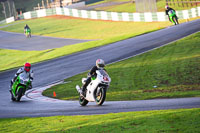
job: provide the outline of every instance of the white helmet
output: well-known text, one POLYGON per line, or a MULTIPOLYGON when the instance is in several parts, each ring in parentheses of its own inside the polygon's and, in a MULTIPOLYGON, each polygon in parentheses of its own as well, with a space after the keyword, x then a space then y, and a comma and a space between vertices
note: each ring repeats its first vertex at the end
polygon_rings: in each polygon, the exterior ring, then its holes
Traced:
POLYGON ((169 7, 167 4, 165 7, 166 11, 169 7))
POLYGON ((101 68, 105 67, 105 63, 104 60, 100 59, 98 59, 97 58, 96 63, 97 68, 101 68))

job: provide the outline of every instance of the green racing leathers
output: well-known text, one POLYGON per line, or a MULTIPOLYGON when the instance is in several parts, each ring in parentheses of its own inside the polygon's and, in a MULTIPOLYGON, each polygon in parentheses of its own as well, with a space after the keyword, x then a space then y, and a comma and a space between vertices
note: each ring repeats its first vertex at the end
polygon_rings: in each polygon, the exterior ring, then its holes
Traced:
POLYGON ((25 28, 25 34, 27 38, 30 37, 31 37, 31 31, 28 27, 26 30, 25 28))
POLYGON ((168 6, 166 12, 165 10, 166 14, 167 16, 168 14, 169 21, 171 21, 174 25, 179 24, 177 14, 176 16, 176 11, 173 9, 169 7, 168 6))
POLYGON ((169 14, 169 18, 172 23, 174 23, 174 25, 178 24, 178 20, 176 14, 174 10, 170 10, 168 14, 169 14))
POLYGON ((24 88, 26 88, 21 90, 23 90, 22 92, 25 90, 26 92, 27 87, 30 88, 32 88, 33 74, 33 70, 31 69, 27 72, 24 67, 21 67, 14 76, 15 77, 11 80, 10 91, 12 96, 11 98, 13 101, 18 100, 20 100, 21 96, 25 93, 22 93, 23 94, 19 97, 20 96, 17 96, 19 88, 19 87, 24 88), (27 83, 29 84, 26 84, 27 83))

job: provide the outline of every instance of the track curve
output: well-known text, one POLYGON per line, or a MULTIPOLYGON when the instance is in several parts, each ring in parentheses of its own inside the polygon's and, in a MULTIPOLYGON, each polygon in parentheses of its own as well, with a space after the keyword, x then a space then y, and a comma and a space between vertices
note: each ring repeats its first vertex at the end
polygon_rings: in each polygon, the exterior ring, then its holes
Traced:
MULTIPOLYGON (((96 59, 99 58, 103 58, 106 63, 110 63, 118 61, 126 58, 131 57, 149 50, 165 45, 170 42, 174 41, 189 35, 196 32, 200 32, 200 20, 193 21, 174 26, 154 32, 111 44, 105 46, 92 49, 70 55, 47 61, 33 65, 33 69, 35 74, 35 79, 33 83, 33 87, 40 87, 45 86, 53 82, 67 78, 89 69, 93 66, 96 59), (82 64, 81 66, 77 64, 82 64)), ((8 89, 9 82, 12 77, 17 70, 13 68, 13 70, 2 72, 0 74, 0 118, 5 117, 14 117, 37 116, 67 115, 101 114, 115 112, 137 111, 142 110, 172 109, 175 108, 189 108, 200 107, 200 98, 192 98, 170 99, 151 100, 133 101, 105 102, 101 107, 96 105, 92 103, 85 107, 81 107, 77 101, 62 101, 58 102, 48 101, 40 101, 22 98, 22 102, 18 103, 10 101, 10 95, 8 89)), ((0 32, 0 36, 2 36, 3 32, 0 32)))

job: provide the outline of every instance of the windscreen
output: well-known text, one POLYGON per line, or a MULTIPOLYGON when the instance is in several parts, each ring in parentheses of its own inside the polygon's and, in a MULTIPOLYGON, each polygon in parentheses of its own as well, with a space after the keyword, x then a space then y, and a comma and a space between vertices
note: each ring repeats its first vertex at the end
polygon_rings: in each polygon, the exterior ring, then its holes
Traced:
POLYGON ((27 80, 29 80, 29 78, 28 74, 27 74, 24 72, 19 75, 20 77, 20 79, 27 80))
POLYGON ((100 74, 104 76, 108 76, 107 72, 104 70, 99 70, 100 74))

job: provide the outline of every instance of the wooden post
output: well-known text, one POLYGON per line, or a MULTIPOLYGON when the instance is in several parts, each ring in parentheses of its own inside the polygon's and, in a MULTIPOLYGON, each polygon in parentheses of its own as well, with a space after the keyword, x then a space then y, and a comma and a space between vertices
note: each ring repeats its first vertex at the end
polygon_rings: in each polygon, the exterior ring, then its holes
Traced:
POLYGON ((173 0, 173 4, 175 7, 175 3, 174 0, 173 0))
POLYGON ((49 8, 49 4, 48 0, 46 0, 47 8, 49 8))
POLYGON ((193 2, 190 0, 190 4, 192 8, 193 6, 193 2))
POLYGON ((168 0, 168 5, 172 6, 171 5, 171 0, 168 0))
POLYGON ((3 12, 5 16, 5 20, 7 17, 5 7, 5 3, 3 2, 1 2, 3 7, 3 12))
POLYGON ((60 0, 60 7, 62 7, 62 0, 60 0))
POLYGON ((180 7, 179 2, 179 0, 177 0, 178 6, 179 7, 180 7))
POLYGON ((184 6, 183 0, 181 0, 182 6, 183 8, 184 6))
POLYGON ((16 20, 18 20, 18 11, 16 15, 16 20))
POLYGON ((38 2, 38 11, 40 8, 40 4, 38 2))
POLYGON ((42 8, 44 9, 45 8, 44 4, 44 0, 42 0, 42 8))
POLYGON ((186 1, 186 5, 188 8, 188 1, 186 1))
POLYGON ((195 0, 196 4, 196 8, 198 5, 196 1, 198 0, 195 0))

